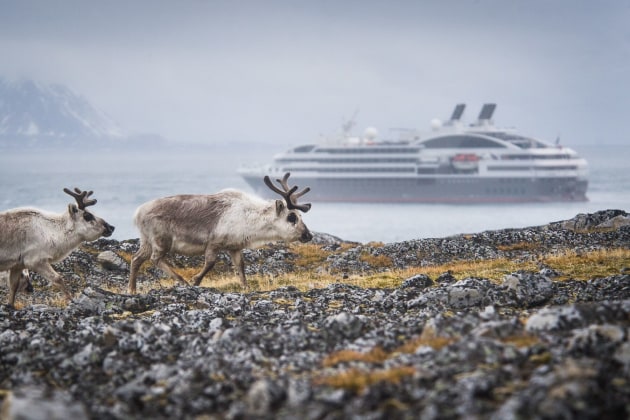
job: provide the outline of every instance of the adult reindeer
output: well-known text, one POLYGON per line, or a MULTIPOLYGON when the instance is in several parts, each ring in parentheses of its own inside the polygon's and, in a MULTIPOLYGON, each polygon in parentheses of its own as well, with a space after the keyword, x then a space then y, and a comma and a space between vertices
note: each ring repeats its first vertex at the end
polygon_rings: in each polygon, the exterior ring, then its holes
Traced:
POLYGON ((13 307, 16 294, 22 282, 20 275, 25 268, 36 272, 61 289, 68 300, 72 297, 63 283, 63 277, 54 270, 51 264, 63 259, 82 242, 94 240, 101 236, 111 236, 115 228, 86 210, 86 207, 96 204, 97 200, 91 199, 92 191, 82 191, 77 188, 72 191, 64 187, 64 192, 75 198, 76 204, 69 204, 67 212, 55 214, 32 208, 17 208, 0 213, 0 271, 9 271, 9 292, 8 303, 13 307))
POLYGON ((219 251, 228 251, 244 288, 247 285, 242 254, 243 248, 255 248, 272 241, 280 240, 288 242, 299 240, 306 243, 312 239, 312 235, 302 220, 300 212, 306 212, 311 209, 311 204, 298 204, 297 199, 310 191, 308 187, 296 194, 297 186, 289 187, 288 180, 290 174, 286 173, 282 179, 276 180, 282 189, 274 186, 269 177, 265 175, 264 182, 269 188, 281 196, 283 200, 266 200, 232 189, 226 190, 210 195, 179 195, 157 199, 141 205, 135 213, 135 222, 140 232, 140 248, 132 258, 128 290, 132 294, 136 292, 136 278, 139 270, 143 263, 150 258, 153 263, 174 279, 184 284, 189 284, 167 264, 164 258, 167 253, 177 253, 187 255, 205 255, 205 262, 201 271, 192 277, 191 282, 195 285, 199 285, 206 274, 213 268, 219 251))

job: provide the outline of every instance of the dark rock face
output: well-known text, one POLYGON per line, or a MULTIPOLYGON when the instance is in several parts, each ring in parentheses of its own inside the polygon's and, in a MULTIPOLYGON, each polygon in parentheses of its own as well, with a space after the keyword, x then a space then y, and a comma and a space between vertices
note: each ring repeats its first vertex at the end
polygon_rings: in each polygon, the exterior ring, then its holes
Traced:
MULTIPOLYGON (((38 304, 16 311, 0 304, 0 401, 6 418, 217 418, 627 418, 630 414, 630 275, 622 274, 585 281, 552 282, 553 273, 520 271, 506 274, 500 283, 481 278, 454 279, 450 272, 433 279, 421 274, 401 281, 399 289, 365 289, 340 283, 304 292, 286 286, 269 292, 223 293, 211 288, 176 287, 133 296, 114 294, 104 289, 110 285, 125 285, 128 267, 97 264, 97 256, 78 250, 58 266, 79 295, 63 309, 38 304), (72 271, 85 268, 87 285, 72 281, 72 271)), ((629 227, 580 235, 558 223, 543 227, 484 233, 472 236, 412 241, 382 247, 395 265, 448 260, 449 256, 473 259, 510 254, 517 260, 537 250, 501 251, 495 245, 537 240, 541 249, 604 249, 608 246, 627 248, 630 243, 629 227)), ((275 246, 250 253, 256 271, 293 270, 290 252, 275 246)), ((358 246, 329 258, 350 273, 352 258, 361 271, 365 268, 357 258, 369 246, 358 246)), ((100 251, 134 251, 138 241, 101 241, 91 244, 100 251)), ((176 261, 183 266, 191 262, 183 257, 176 261)))

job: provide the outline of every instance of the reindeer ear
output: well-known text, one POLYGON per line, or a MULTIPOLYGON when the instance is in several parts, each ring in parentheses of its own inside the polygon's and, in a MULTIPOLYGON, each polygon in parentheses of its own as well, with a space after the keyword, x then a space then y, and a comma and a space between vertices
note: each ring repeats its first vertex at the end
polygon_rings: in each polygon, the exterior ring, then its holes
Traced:
POLYGON ((68 206, 68 210, 69 214, 73 216, 74 215, 79 211, 78 207, 74 204, 69 204, 68 206))
POLYGON ((275 202, 276 208, 276 212, 279 216, 284 209, 285 207, 285 205, 284 201, 280 200, 276 200, 275 202))

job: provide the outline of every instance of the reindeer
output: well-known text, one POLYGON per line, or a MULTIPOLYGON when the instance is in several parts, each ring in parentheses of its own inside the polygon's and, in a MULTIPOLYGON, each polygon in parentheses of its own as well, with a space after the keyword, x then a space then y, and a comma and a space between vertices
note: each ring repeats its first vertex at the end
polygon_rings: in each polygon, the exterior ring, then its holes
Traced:
POLYGON ((168 253, 177 253, 187 255, 205 255, 204 267, 190 281, 197 287, 203 278, 214 266, 219 251, 227 251, 240 278, 243 287, 247 287, 242 252, 243 248, 255 248, 274 240, 309 242, 313 236, 304 223, 298 210, 304 213, 311 209, 311 204, 298 204, 297 199, 310 191, 308 187, 296 194, 298 186, 288 187, 289 172, 281 179, 276 180, 283 189, 274 186, 269 177, 265 175, 264 182, 269 188, 281 196, 284 200, 266 200, 232 189, 224 190, 211 195, 179 195, 157 199, 141 205, 136 211, 134 219, 140 233, 140 247, 133 257, 131 263, 128 292, 133 295, 136 291, 136 278, 141 265, 150 258, 153 263, 172 278, 185 285, 190 285, 163 260, 168 253))
POLYGON ((20 286, 20 273, 24 268, 37 272, 60 289, 68 300, 72 298, 63 283, 63 277, 54 270, 51 264, 63 259, 82 242, 94 240, 101 236, 109 237, 115 228, 86 210, 87 207, 96 204, 97 200, 89 198, 93 191, 82 191, 77 188, 72 191, 64 187, 64 192, 70 195, 76 200, 76 204, 69 204, 67 212, 60 214, 54 214, 31 208, 20 208, 0 212, 0 271, 9 271, 9 291, 8 304, 13 307, 16 294, 20 286))

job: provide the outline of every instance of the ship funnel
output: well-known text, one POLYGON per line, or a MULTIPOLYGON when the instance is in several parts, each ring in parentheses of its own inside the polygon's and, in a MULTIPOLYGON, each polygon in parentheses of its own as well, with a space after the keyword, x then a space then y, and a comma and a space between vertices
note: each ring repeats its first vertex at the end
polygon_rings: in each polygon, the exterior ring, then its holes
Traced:
POLYGON ((462 116, 465 109, 466 104, 457 104, 450 118, 450 121, 456 121, 460 120, 462 116))
POLYGON ((478 125, 487 124, 491 124, 492 122, 492 117, 494 112, 496 108, 496 104, 492 103, 487 103, 489 104, 484 104, 479 115, 478 120, 478 125))
MULTIPOLYGON (((465 109, 466 104, 457 104, 454 109, 452 114, 450 118, 444 125, 447 126, 459 126, 461 118, 465 109)), ((441 127, 441 122, 440 125, 441 127)))

